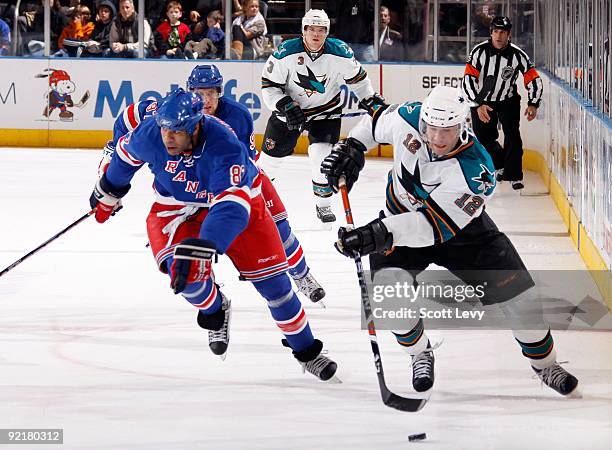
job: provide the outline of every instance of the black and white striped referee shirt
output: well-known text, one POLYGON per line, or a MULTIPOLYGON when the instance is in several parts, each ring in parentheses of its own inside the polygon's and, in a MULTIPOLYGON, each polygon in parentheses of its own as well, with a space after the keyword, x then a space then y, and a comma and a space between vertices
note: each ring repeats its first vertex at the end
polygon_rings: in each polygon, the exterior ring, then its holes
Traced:
POLYGON ((494 47, 490 39, 475 46, 471 52, 466 65, 463 81, 463 89, 470 100, 478 104, 503 101, 517 95, 516 82, 519 72, 523 74, 524 84, 528 92, 528 105, 539 106, 541 100, 543 84, 539 75, 526 53, 517 46, 510 42, 506 48, 499 50, 494 47), (479 95, 483 85, 483 80, 488 76, 494 76, 495 83, 488 94, 481 99, 479 95))

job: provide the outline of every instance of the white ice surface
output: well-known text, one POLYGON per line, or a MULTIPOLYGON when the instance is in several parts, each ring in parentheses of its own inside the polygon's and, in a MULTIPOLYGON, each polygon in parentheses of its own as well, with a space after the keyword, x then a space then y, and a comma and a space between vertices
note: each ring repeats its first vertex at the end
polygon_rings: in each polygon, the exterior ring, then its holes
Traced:
MULTIPOLYGON (((207 336, 195 323, 195 310, 168 288, 168 278, 158 273, 146 244, 145 219, 151 201, 149 176, 142 169, 124 202, 126 208, 104 225, 87 220, 0 279, 0 428, 64 428, 64 444, 33 448, 88 449, 299 449, 450 448, 479 449, 607 449, 612 447, 612 343, 608 332, 555 332, 558 355, 579 378, 584 399, 565 399, 539 384, 509 331, 429 331, 433 340, 445 339, 436 353, 436 382, 430 402, 419 413, 400 413, 381 404, 367 333, 360 329, 360 297, 353 263, 332 250, 335 231, 316 231, 306 158, 295 156, 284 162, 286 172, 276 182, 313 272, 327 290, 327 310, 305 303, 313 330, 338 363, 342 384, 325 384, 302 372, 288 350, 280 346, 280 335, 264 303, 248 283, 238 281, 235 270, 225 259, 214 268, 234 306, 229 355, 223 363, 207 349, 207 336), (427 432, 427 440, 409 444, 408 434, 427 432)), ((86 212, 98 162, 98 151, 0 149, 0 269, 5 267, 86 212)), ((530 269, 572 269, 584 267, 549 197, 520 197, 505 183, 498 190, 488 210, 503 231, 507 232, 530 269)), ((362 224, 374 218, 383 204, 385 177, 389 162, 369 160, 360 182, 351 194, 356 223, 362 224)), ((403 394, 411 393, 409 361, 386 331, 379 334, 389 388, 403 394)), ((545 191, 536 175, 527 174, 527 191, 545 191)), ((334 207, 342 224, 338 198, 334 207)))

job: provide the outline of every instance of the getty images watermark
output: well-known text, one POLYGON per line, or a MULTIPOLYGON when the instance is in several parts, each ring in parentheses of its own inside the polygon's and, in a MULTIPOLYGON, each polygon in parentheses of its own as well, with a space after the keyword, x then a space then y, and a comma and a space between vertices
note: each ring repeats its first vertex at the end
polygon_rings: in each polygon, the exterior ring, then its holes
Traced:
MULTIPOLYGON (((609 272, 577 271, 490 271, 467 272, 438 270, 428 270, 416 273, 394 268, 377 271, 374 277, 367 271, 365 275, 372 312, 377 329, 402 330, 414 324, 417 319, 424 319, 427 329, 541 329, 544 324, 554 330, 612 330, 611 298, 604 297, 612 291, 605 286, 612 286, 609 272), (510 298, 502 303, 498 300, 510 298), (514 292, 523 293, 517 296, 514 292)), ((365 318, 362 312, 362 328, 367 329, 365 318)))
POLYGON ((397 281, 393 284, 372 284, 372 312, 375 319, 412 319, 417 318, 428 319, 469 319, 482 320, 484 316, 484 311, 474 310, 469 311, 458 307, 444 307, 437 309, 431 309, 425 306, 418 306, 420 299, 434 298, 458 302, 473 300, 479 301, 485 294, 486 282, 481 285, 445 284, 434 284, 423 282, 397 281), (401 306, 397 309, 389 308, 388 300, 397 300, 407 302, 411 306, 401 306))

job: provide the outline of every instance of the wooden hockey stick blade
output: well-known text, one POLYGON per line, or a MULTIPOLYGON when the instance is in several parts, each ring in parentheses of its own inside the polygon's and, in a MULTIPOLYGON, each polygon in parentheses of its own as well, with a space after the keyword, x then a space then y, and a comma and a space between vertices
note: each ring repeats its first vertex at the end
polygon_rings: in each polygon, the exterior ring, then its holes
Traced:
POLYGON ((83 95, 81 99, 75 106, 79 108, 82 108, 90 98, 90 92, 88 89, 83 95))

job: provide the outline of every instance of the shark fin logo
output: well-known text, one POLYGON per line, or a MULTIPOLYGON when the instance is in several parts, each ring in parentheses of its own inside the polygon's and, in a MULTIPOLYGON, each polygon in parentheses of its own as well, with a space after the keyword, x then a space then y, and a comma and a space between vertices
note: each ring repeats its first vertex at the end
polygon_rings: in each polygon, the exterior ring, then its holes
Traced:
POLYGON ((306 67, 307 71, 307 75, 303 75, 298 72, 297 75, 299 80, 294 82, 300 87, 303 88, 307 96, 309 97, 316 93, 322 94, 325 93, 325 84, 327 83, 327 79, 325 75, 317 77, 307 65, 306 67))

